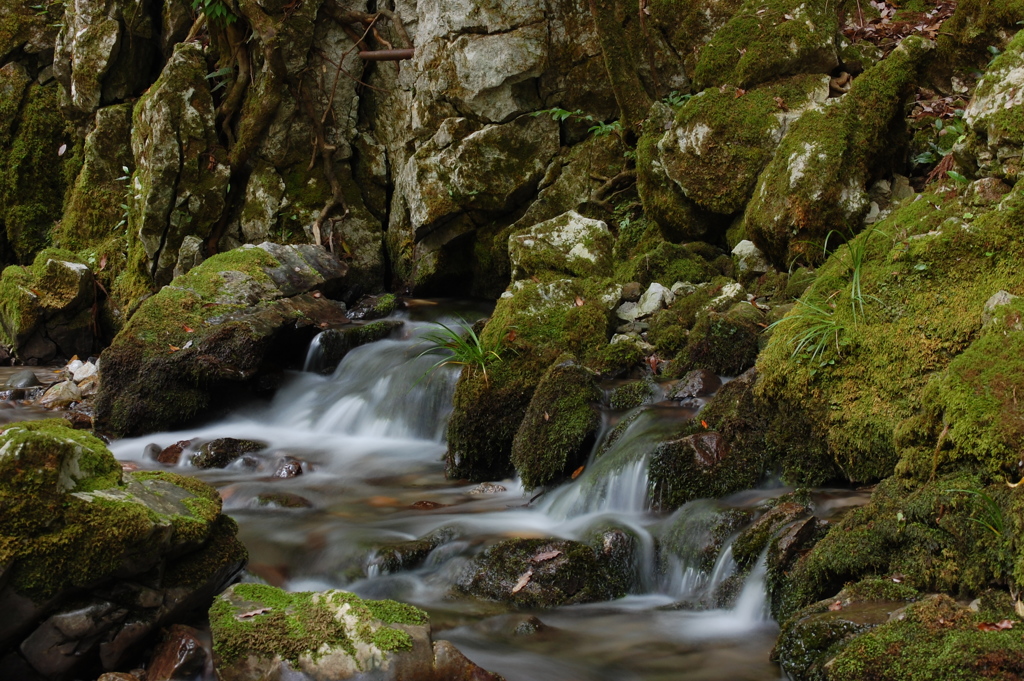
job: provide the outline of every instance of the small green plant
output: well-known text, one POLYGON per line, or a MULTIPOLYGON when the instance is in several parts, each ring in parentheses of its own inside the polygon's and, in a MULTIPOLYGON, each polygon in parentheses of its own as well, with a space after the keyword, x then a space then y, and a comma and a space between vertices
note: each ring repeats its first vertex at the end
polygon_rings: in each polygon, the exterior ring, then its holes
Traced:
MULTIPOLYGON (((129 217, 129 205, 126 203, 121 203, 120 206, 122 213, 120 221, 115 226, 115 230, 123 228, 127 235, 127 225, 129 217)), ((131 191, 131 172, 127 166, 122 166, 123 175, 114 180, 124 182, 126 196, 125 201, 128 201, 127 196, 131 191)))
POLYGON ((999 538, 1006 536, 1007 528, 1003 510, 996 500, 983 491, 967 489, 946 489, 945 493, 962 493, 975 497, 979 503, 978 513, 967 519, 978 524, 999 538))
POLYGON ((435 322, 436 330, 423 335, 422 340, 431 346, 421 352, 418 357, 434 354, 444 355, 423 375, 420 380, 442 367, 450 365, 479 368, 484 378, 485 384, 489 386, 489 378, 487 372, 487 363, 503 361, 496 349, 486 346, 470 324, 462 318, 455 326, 462 328, 460 330, 439 322, 435 322))
POLYGON ((192 7, 196 12, 200 12, 206 16, 208 20, 223 25, 231 24, 237 20, 237 16, 232 12, 224 0, 192 0, 192 7))
POLYGON ((803 354, 809 354, 811 363, 822 358, 826 350, 834 344, 838 354, 840 350, 840 339, 844 329, 839 321, 835 318, 834 311, 827 306, 818 306, 803 300, 797 300, 798 308, 782 319, 770 324, 765 331, 779 327, 796 327, 796 331, 788 341, 793 348, 790 358, 794 359, 803 354))
MULTIPOLYGON (((823 250, 827 255, 827 244, 833 234, 843 239, 850 257, 848 264, 851 270, 851 289, 850 294, 852 311, 855 323, 859 314, 863 316, 865 296, 862 287, 862 278, 863 266, 866 259, 870 241, 875 234, 888 235, 872 225, 867 228, 859 239, 848 239, 835 230, 831 230, 826 237, 826 246, 823 250)), ((876 300, 873 296, 867 296, 876 300)))
POLYGON ((947 176, 951 179, 958 185, 962 187, 967 185, 970 181, 967 177, 960 173, 959 172, 950 170, 951 171, 947 171, 947 176))
POLYGON ((621 133, 622 127, 620 121, 617 120, 610 123, 606 123, 599 121, 587 130, 589 132, 595 135, 595 137, 604 137, 613 134, 617 135, 621 133))
POLYGON ((933 126, 935 137, 928 143, 929 149, 914 157, 913 163, 918 166, 926 166, 936 163, 953 151, 953 147, 966 139, 966 128, 963 118, 965 109, 957 109, 954 113, 952 118, 944 120, 940 118, 935 120, 933 126))
POLYGON ((602 137, 611 134, 620 134, 622 127, 620 122, 616 120, 609 123, 600 120, 591 115, 586 113, 579 109, 571 111, 556 107, 552 108, 533 112, 531 115, 535 117, 543 115, 550 115, 552 119, 560 123, 572 119, 589 122, 595 124, 587 131, 598 137, 602 137))
POLYGON ((663 102, 675 108, 681 107, 685 104, 692 98, 692 94, 681 94, 677 91, 673 90, 663 98, 663 102))

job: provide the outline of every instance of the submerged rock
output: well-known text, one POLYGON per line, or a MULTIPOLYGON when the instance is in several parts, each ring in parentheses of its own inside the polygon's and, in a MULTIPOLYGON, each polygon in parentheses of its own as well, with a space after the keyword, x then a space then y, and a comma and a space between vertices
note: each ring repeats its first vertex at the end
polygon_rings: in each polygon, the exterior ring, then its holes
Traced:
POLYGON ((363 325, 327 330, 321 333, 319 337, 319 348, 315 363, 310 369, 322 374, 328 374, 333 372, 348 353, 355 348, 365 344, 378 341, 388 337, 397 329, 403 326, 404 322, 397 320, 380 320, 363 325))
POLYGON ((620 553, 618 543, 613 540, 596 549, 578 541, 542 539, 509 539, 494 545, 473 561, 459 578, 455 588, 461 592, 523 608, 547 608, 615 599, 624 596, 630 584, 629 567, 617 559, 620 553))
POLYGON ((20 659, 45 678, 66 678, 84 669, 117 669, 128 663, 149 634, 205 604, 238 573, 245 561, 245 550, 235 537, 236 524, 220 512, 220 496, 206 484, 169 473, 126 473, 101 442, 89 434, 64 427, 59 420, 9 424, 0 435, 0 513, 5 519, 0 531, 0 563, 3 575, 0 600, 6 614, 0 623, 0 648, 18 647, 18 656, 5 658, 0 667, 2 674, 20 659))
POLYGON ((267 444, 263 442, 250 440, 242 440, 231 438, 220 438, 205 443, 200 446, 198 452, 191 457, 192 466, 203 469, 225 467, 244 454, 263 450, 267 448, 267 444))

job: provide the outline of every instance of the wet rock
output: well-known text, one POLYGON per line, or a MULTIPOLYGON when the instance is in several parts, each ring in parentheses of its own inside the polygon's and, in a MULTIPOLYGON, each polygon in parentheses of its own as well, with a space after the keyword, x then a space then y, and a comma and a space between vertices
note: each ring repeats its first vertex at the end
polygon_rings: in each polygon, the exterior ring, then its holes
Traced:
POLYGON ((438 680, 444 679, 454 681, 503 681, 503 677, 485 670, 466 658, 454 645, 447 641, 442 640, 433 642, 434 660, 434 671, 438 680))
POLYGON ((629 577, 611 555, 577 541, 540 539, 510 539, 495 544, 474 560, 458 579, 455 588, 461 592, 523 608, 546 608, 614 599, 624 595, 629 585, 629 577))
POLYGON ((202 444, 197 451, 191 458, 192 465, 200 469, 215 468, 224 468, 244 454, 263 450, 267 448, 267 443, 259 441, 234 439, 235 438, 220 438, 202 444))
POLYGON ((192 440, 181 440, 159 451, 155 456, 156 461, 168 465, 177 465, 180 459, 182 452, 192 444, 192 440))
POLYGON ((793 501, 784 501, 775 505, 762 515, 739 535, 733 545, 733 556, 741 567, 751 567, 761 555, 770 543, 785 527, 798 520, 807 518, 810 514, 810 508, 804 504, 793 501))
POLYGON ((468 494, 475 495, 486 495, 506 492, 507 488, 505 486, 494 483, 484 482, 477 485, 467 492, 468 494))
POLYGON ((422 565, 431 552, 440 546, 454 540, 459 534, 452 528, 445 527, 435 531, 418 540, 409 541, 394 545, 381 547, 376 552, 370 563, 384 573, 391 574, 406 570, 414 569, 422 565))
POLYGON ((25 389, 40 386, 42 385, 39 380, 34 371, 27 369, 18 372, 9 378, 3 387, 4 390, 25 389))
POLYGON ((586 218, 573 211, 564 214, 514 234, 509 239, 509 255, 511 262, 513 280, 529 278, 546 272, 578 277, 594 276, 608 271, 611 265, 611 253, 614 240, 605 222, 586 218))
POLYGON ((195 415, 209 403, 211 392, 255 378, 290 348, 305 348, 322 324, 341 324, 347 320, 339 306, 327 298, 328 292, 339 292, 347 267, 322 248, 309 245, 282 246, 267 243, 256 247, 248 246, 216 255, 146 300, 101 356, 101 384, 96 406, 98 423, 109 432, 125 434, 167 429, 195 415), (320 297, 306 292, 315 289, 325 292, 320 297))
POLYGON ((85 362, 72 373, 72 378, 76 383, 80 383, 86 379, 96 375, 98 371, 97 367, 91 362, 85 362))
POLYGON ((657 393, 657 386, 649 377, 643 380, 634 381, 618 387, 609 395, 609 403, 612 408, 618 410, 626 410, 634 408, 651 401, 657 393))
POLYGON ((80 403, 64 413, 63 417, 69 424, 73 428, 83 430, 91 430, 93 426, 94 415, 92 410, 88 405, 80 403))
POLYGON ((363 298, 348 311, 348 318, 355 320, 370 320, 379 319, 390 315, 397 309, 397 299, 394 294, 380 294, 382 295, 367 296, 363 298))
POLYGON ((95 395, 99 390, 100 383, 98 375, 94 375, 85 379, 77 385, 78 386, 83 398, 87 398, 95 395))
POLYGON ((39 405, 47 408, 56 409, 67 407, 76 402, 81 401, 82 397, 81 392, 76 384, 72 381, 63 381, 48 388, 39 401, 39 405))
MULTIPOLYGON (((381 320, 358 326, 354 326, 337 329, 328 329, 320 334, 318 343, 319 353, 315 358, 310 369, 322 374, 332 373, 351 350, 362 345, 384 339, 403 326, 404 322, 397 320, 381 320)), ((354 310, 348 314, 355 314, 354 310)))
POLYGON ((712 394, 720 388, 722 383, 718 375, 705 369, 696 369, 686 373, 669 393, 668 399, 681 400, 693 397, 704 397, 712 394))
POLYGON ((314 508, 314 504, 307 499, 299 495, 285 492, 271 492, 257 495, 254 500, 257 507, 262 507, 292 509, 314 508))
POLYGON ((601 420, 597 405, 601 397, 592 373, 580 365, 570 356, 563 356, 544 374, 535 391, 513 442, 511 460, 522 479, 524 488, 529 489, 557 482, 567 477, 586 460, 595 439, 601 420))
MULTIPOLYGON (((369 601, 347 592, 335 590, 316 593, 292 594, 261 584, 238 584, 218 597, 209 613, 214 645, 214 658, 218 676, 225 681, 254 681, 295 670, 315 678, 328 678, 342 681, 372 671, 380 680, 462 678, 439 676, 435 667, 435 650, 426 613, 410 606, 392 601, 369 601)), ((469 667, 461 664, 450 651, 443 651, 439 658, 447 673, 464 674, 469 667)))
POLYGON ((202 674, 205 670, 209 655, 196 629, 182 625, 174 625, 165 632, 161 643, 154 652, 146 671, 146 681, 172 681, 194 677, 202 674))
POLYGON ((279 478, 291 478, 303 474, 303 461, 289 457, 285 457, 278 462, 272 477, 279 478))
POLYGON ((150 633, 208 601, 241 570, 246 553, 235 537, 236 525, 220 513, 220 499, 215 490, 197 481, 166 473, 126 473, 98 439, 52 420, 8 425, 0 438, 8 455, 0 465, 0 509, 6 521, 0 529, 0 591, 0 605, 7 614, 0 628, 0 646, 17 648, 19 656, 42 676, 64 679, 86 669, 116 669, 122 666, 150 633), (26 464, 34 471, 28 478, 20 467, 26 464))

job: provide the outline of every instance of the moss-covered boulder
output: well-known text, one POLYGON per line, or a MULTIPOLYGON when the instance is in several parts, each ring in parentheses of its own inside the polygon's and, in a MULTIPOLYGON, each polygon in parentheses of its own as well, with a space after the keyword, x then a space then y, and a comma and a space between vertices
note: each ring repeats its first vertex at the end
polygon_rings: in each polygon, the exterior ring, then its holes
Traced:
POLYGON ((935 679, 1013 679, 1024 673, 1024 645, 1012 626, 1015 614, 1008 598, 987 594, 971 609, 944 595, 928 595, 906 605, 905 599, 914 598, 912 590, 901 589, 899 585, 862 582, 828 600, 810 607, 792 624, 784 628, 776 653, 784 669, 794 680, 857 681, 867 678, 883 681, 935 679))
MULTIPOLYGON (((788 419, 797 438, 822 444, 821 465, 835 467, 849 480, 862 481, 885 478, 894 472, 922 482, 941 472, 965 468, 999 481, 1006 474, 1012 483, 1018 480, 1020 410, 1012 395, 1020 380, 1016 357, 1018 304, 987 310, 986 303, 1000 291, 1020 296, 1020 232, 1016 226, 1024 213, 1024 197, 1016 190, 993 209, 966 208, 952 195, 927 195, 899 209, 873 232, 864 233, 829 259, 804 298, 775 329, 757 364, 762 375, 757 394, 770 411, 788 419)), ((803 465, 813 464, 809 455, 803 465)))
POLYGON ((738 375, 753 366, 758 355, 760 332, 764 325, 764 314, 754 305, 740 301, 721 313, 709 308, 697 315, 696 320, 688 335, 686 345, 672 362, 670 375, 681 376, 694 369, 705 369, 721 375, 732 376, 738 375))
POLYGON ((818 261, 827 236, 833 229, 851 235, 860 230, 862 217, 868 207, 867 186, 875 174, 882 172, 895 147, 896 131, 903 115, 903 100, 917 79, 918 68, 932 47, 931 42, 911 36, 886 58, 854 81, 849 93, 822 111, 809 111, 794 123, 759 180, 753 199, 747 206, 744 227, 747 235, 780 270, 788 270, 794 260, 818 261))
POLYGON ((1019 31, 1019 22, 1024 20, 1024 4, 1019 0, 960 0, 956 5, 953 16, 943 23, 942 30, 937 39, 938 55, 932 68, 947 78, 951 75, 962 75, 976 69, 982 69, 991 58, 990 47, 1000 49, 1019 31))
POLYGON ((0 5, 4 15, 0 22, 0 62, 8 62, 11 56, 19 52, 23 55, 40 56, 39 61, 46 63, 47 53, 52 51, 59 27, 54 25, 60 14, 60 5, 46 6, 44 12, 17 0, 4 0, 0 5))
POLYGON ((457 591, 489 600, 504 602, 521 608, 547 608, 615 599, 625 595, 631 584, 627 565, 616 559, 630 541, 624 532, 614 530, 607 534, 610 540, 602 542, 597 549, 573 540, 531 539, 509 539, 491 546, 465 569, 455 585, 457 591))
POLYGON ((672 123, 675 115, 672 108, 658 101, 652 107, 636 148, 637 164, 637 191, 643 206, 645 216, 657 224, 666 240, 676 242, 715 237, 718 232, 724 232, 728 226, 725 221, 702 209, 684 194, 680 186, 669 178, 661 159, 659 144, 672 123))
POLYGON ((563 356, 548 369, 538 384, 514 439, 511 454, 511 460, 527 489, 558 482, 566 478, 585 462, 595 441, 601 420, 597 405, 602 397, 592 373, 579 365, 572 356, 563 356))
POLYGON ((685 196, 705 210, 725 215, 735 214, 743 209, 752 195, 759 175, 768 163, 790 124, 810 105, 821 105, 829 95, 828 78, 820 75, 803 75, 754 89, 740 96, 734 90, 707 89, 680 108, 671 127, 658 144, 661 162, 669 178, 679 186, 685 196))
POLYGON ((450 678, 472 678, 487 681, 500 681, 500 677, 492 675, 469 662, 446 641, 432 642, 428 615, 415 607, 389 600, 365 600, 349 592, 336 591, 289 593, 263 584, 237 584, 218 597, 209 611, 215 664, 219 678, 229 681, 256 681, 285 674, 302 673, 312 678, 338 680, 371 677, 384 680, 415 679, 434 681, 450 678))
POLYGON ((180 43, 165 66, 160 77, 136 104, 133 117, 132 144, 136 168, 131 180, 132 185, 128 224, 131 232, 137 235, 145 254, 146 270, 158 286, 170 283, 178 257, 178 250, 186 236, 209 237, 224 211, 230 171, 227 165, 226 151, 218 139, 207 65, 201 47, 195 43, 180 43))
POLYGON ((826 0, 747 0, 715 34, 700 54, 692 74, 696 90, 723 85, 747 88, 782 76, 800 73, 829 73, 839 64, 836 40, 840 28, 835 4, 826 0))
POLYGON ((23 362, 34 364, 51 361, 59 357, 69 358, 75 355, 87 357, 100 347, 97 332, 97 318, 94 308, 97 298, 97 288, 92 271, 70 252, 47 248, 37 256, 31 267, 10 266, 0 276, 0 345, 12 356, 23 362))
POLYGON ((96 416, 101 427, 117 434, 137 434, 166 428, 191 418, 208 405, 211 392, 255 376, 267 362, 277 362, 279 353, 293 352, 297 358, 322 324, 335 325, 347 321, 340 307, 326 296, 340 293, 346 267, 325 250, 315 246, 282 246, 266 243, 258 247, 248 246, 212 257, 145 301, 101 356, 101 388, 97 397, 96 416))
POLYGON ((970 103, 964 113, 964 121, 968 131, 965 139, 953 148, 957 161, 976 177, 997 177, 1014 185, 1024 167, 1021 156, 1024 151, 1024 118, 1021 114, 1024 97, 1021 93, 1021 87, 1024 82, 1024 33, 1018 33, 1003 52, 993 60, 979 84, 970 103))
POLYGON ((832 597, 804 608, 787 621, 781 633, 773 654, 790 678, 804 680, 830 678, 828 672, 835 654, 857 637, 887 622, 898 611, 905 611, 907 604, 921 597, 916 590, 888 579, 869 579, 854 584, 832 597))
POLYGON ((47 420, 6 425, 0 435, 0 512, 5 520, 0 530, 0 559, 3 575, 0 599, 6 613, 0 628, 0 649, 17 645, 20 657, 45 678, 65 678, 73 674, 122 668, 150 633, 209 603, 215 593, 233 578, 244 564, 246 552, 235 537, 235 523, 220 514, 220 496, 206 484, 170 473, 126 474, 101 441, 86 433, 65 427, 62 421, 47 420))
POLYGON ((648 4, 651 23, 662 32, 674 50, 681 55, 686 73, 691 76, 701 51, 714 36, 736 13, 744 5, 744 0, 710 0, 699 5, 682 0, 651 0, 648 4))
POLYGON ((549 272, 564 276, 583 277, 599 276, 607 273, 611 266, 613 238, 604 221, 587 219, 573 210, 513 234, 509 239, 509 255, 511 263, 513 280, 526 279, 544 272, 549 272))

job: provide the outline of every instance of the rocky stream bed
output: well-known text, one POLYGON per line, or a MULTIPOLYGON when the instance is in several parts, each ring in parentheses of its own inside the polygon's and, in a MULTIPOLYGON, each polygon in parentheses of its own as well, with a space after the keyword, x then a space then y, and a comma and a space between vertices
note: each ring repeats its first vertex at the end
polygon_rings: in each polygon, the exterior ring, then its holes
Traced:
POLYGON ((1023 0, 452 0, 107 0, 88 2, 0 0, 0 552, 0 677, 31 681, 217 679, 780 679, 807 681, 1024 679, 1024 409, 1024 195, 1018 186, 1024 151, 1024 5, 1023 0))

